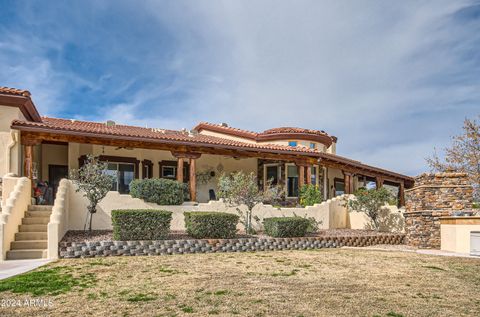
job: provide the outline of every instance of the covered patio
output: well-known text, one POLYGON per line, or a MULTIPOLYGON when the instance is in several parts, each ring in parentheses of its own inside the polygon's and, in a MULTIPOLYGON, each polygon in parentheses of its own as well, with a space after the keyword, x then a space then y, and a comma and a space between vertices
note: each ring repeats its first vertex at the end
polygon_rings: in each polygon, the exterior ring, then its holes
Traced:
POLYGON ((20 131, 23 157, 23 172, 25 176, 38 181, 49 181, 54 191, 58 181, 71 170, 82 165, 86 155, 92 154, 109 163, 109 170, 117 172, 117 183, 113 185, 113 190, 128 194, 128 185, 131 180, 141 178, 167 178, 189 183, 191 202, 206 202, 215 198, 216 184, 215 179, 219 174, 237 171, 252 172, 258 176, 259 187, 263 188, 267 180, 284 185, 286 190, 285 201, 294 203, 298 198, 298 189, 305 184, 313 184, 319 186, 325 200, 343 194, 349 194, 370 182, 375 182, 377 188, 385 185, 395 187, 399 206, 405 205, 404 190, 413 186, 413 179, 407 176, 367 165, 360 162, 314 149, 273 144, 250 143, 203 134, 196 131, 180 131, 146 128, 118 125, 113 122, 99 123, 49 118, 42 118, 42 122, 37 122, 14 120, 10 128, 20 131))

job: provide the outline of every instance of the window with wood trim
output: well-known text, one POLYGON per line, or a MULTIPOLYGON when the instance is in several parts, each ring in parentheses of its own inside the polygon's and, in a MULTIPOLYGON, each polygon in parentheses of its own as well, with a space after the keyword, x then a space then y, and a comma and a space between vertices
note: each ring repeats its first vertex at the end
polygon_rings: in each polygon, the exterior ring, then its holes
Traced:
POLYGON ((149 178, 153 178, 153 162, 150 160, 145 159, 145 160, 142 161, 142 178, 145 179, 149 178))
POLYGON ((338 178, 334 178, 334 195, 335 197, 338 196, 345 194, 345 183, 344 179, 338 178))
MULTIPOLYGON (((174 179, 176 179, 177 171, 177 165, 178 167, 177 161, 164 160, 159 162, 159 178, 174 179)), ((184 161, 183 166, 183 182, 186 183, 189 181, 189 165, 188 161, 184 161)))
MULTIPOLYGON (((106 173, 117 177, 112 184, 112 190, 117 191, 123 194, 129 193, 129 185, 132 180, 139 178, 139 160, 133 157, 127 157, 113 156, 101 155, 97 158, 103 162, 108 162, 107 169, 106 173)), ((79 157, 79 167, 83 166, 87 158, 86 154, 79 157)))

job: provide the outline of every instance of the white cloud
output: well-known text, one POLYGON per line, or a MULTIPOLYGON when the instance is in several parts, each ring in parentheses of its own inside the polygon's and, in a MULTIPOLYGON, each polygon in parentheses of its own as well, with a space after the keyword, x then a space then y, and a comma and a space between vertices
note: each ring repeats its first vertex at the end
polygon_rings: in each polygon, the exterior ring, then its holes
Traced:
MULTIPOLYGON (((426 169, 423 159, 431 153, 434 146, 441 147, 450 140, 448 136, 459 131, 464 117, 478 114, 480 95, 480 63, 475 58, 480 39, 480 20, 463 15, 476 8, 464 9, 462 17, 457 12, 472 5, 473 1, 308 1, 210 1, 140 2, 90 3, 67 10, 55 7, 59 10, 39 17, 36 10, 25 7, 25 17, 38 29, 57 30, 45 38, 21 37, 0 39, 0 81, 31 90, 35 101, 42 112, 54 115, 59 107, 74 107, 75 100, 64 100, 64 94, 85 87, 109 100, 98 116, 98 120, 114 119, 119 122, 168 128, 192 127, 199 121, 227 122, 234 126, 251 130, 260 130, 287 125, 321 129, 339 137, 338 154, 413 175, 426 169), (107 55, 98 64, 111 62, 116 66, 104 66, 98 80, 86 79, 73 70, 54 68, 45 52, 51 50, 62 52, 65 42, 81 44, 107 55), (107 28, 100 21, 122 20, 121 14, 128 14, 126 31, 133 30, 138 37, 107 28), (125 65, 138 65, 138 72, 127 73, 117 72, 125 65), (12 62, 12 50, 18 53, 18 59, 12 62), (150 29, 140 24, 147 21, 150 29)), ((93 115, 79 111, 78 118, 93 115)), ((114 23, 109 28, 122 27, 114 23)))
POLYGON ((471 76, 480 69, 468 55, 480 42, 480 29, 478 20, 466 20, 453 16, 461 9, 469 6, 471 1, 382 2, 297 1, 293 2, 265 1, 247 2, 214 1, 198 2, 194 6, 169 8, 152 1, 150 6, 162 21, 167 21, 175 30, 177 38, 183 45, 178 53, 182 62, 180 77, 185 70, 189 77, 202 76, 216 78, 214 82, 207 81, 189 98, 187 110, 180 115, 191 123, 198 118, 218 122, 227 122, 241 128, 260 130, 283 125, 301 126, 323 129, 339 137, 338 153, 402 172, 418 173, 425 169, 424 158, 432 152, 434 145, 442 146, 449 141, 448 136, 459 130, 463 117, 472 115, 479 110, 476 104, 480 99, 480 80, 471 76))

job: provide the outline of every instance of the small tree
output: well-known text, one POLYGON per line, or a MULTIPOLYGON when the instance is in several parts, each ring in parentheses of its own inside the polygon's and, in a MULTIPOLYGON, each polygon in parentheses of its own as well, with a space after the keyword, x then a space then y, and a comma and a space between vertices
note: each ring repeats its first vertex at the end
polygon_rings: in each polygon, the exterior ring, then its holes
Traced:
POLYGON ((368 189, 362 188, 358 190, 354 193, 355 198, 350 198, 347 203, 350 208, 355 211, 365 213, 369 218, 371 220, 373 229, 378 230, 380 226, 380 214, 382 209, 385 205, 391 198, 391 193, 385 188, 383 187, 379 189, 368 189))
POLYGON ((435 150, 433 155, 426 159, 427 162, 433 171, 446 172, 444 171, 454 170, 467 173, 471 182, 474 187, 474 197, 477 201, 480 200, 480 123, 475 120, 465 119, 463 126, 463 133, 459 135, 452 137, 452 144, 444 149, 445 155, 444 160, 440 159, 435 150))
MULTIPOLYGON (((251 234, 255 233, 252 223, 253 218, 252 213, 253 208, 258 204, 266 200, 270 200, 275 201, 282 192, 276 187, 272 187, 270 180, 266 185, 265 191, 261 191, 257 183, 257 178, 253 173, 247 174, 241 172, 235 172, 230 175, 223 174, 219 177, 218 186, 219 189, 218 194, 219 198, 223 198, 227 204, 235 206, 240 216, 240 221, 245 227, 246 233, 251 234), (243 213, 240 208, 241 205, 245 205, 247 209, 246 213, 243 213)), ((258 221, 260 219, 254 219, 258 221)))
POLYGON ((300 191, 299 190, 300 204, 304 207, 308 206, 312 206, 315 204, 321 203, 322 201, 322 195, 318 186, 310 184, 309 184, 301 186, 300 191))
POLYGON ((98 160, 98 158, 91 155, 88 155, 84 165, 77 170, 72 170, 70 173, 70 178, 77 187, 76 192, 82 191, 84 197, 88 198, 89 204, 87 207, 88 211, 87 217, 84 228, 84 231, 88 221, 89 223, 89 231, 92 231, 92 218, 94 213, 96 213, 96 209, 98 204, 107 194, 112 188, 112 184, 115 178, 111 175, 106 174, 107 164, 98 160))

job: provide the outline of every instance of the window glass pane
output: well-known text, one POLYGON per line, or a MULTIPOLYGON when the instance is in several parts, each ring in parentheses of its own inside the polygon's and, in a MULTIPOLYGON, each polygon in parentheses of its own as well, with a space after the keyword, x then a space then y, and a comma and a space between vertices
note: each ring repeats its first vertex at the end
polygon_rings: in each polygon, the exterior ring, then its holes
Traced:
POLYGON ((123 194, 124 193, 129 193, 129 188, 130 182, 134 179, 135 173, 135 168, 133 164, 119 164, 118 177, 118 191, 123 194))
POLYGON ((339 180, 335 181, 335 194, 336 196, 343 195, 345 192, 345 185, 343 181, 337 181, 339 180))
POLYGON ((277 185, 278 183, 278 166, 267 166, 266 169, 266 181, 271 181, 272 186, 273 185, 277 185))
POLYGON ((311 184, 315 185, 319 185, 317 183, 317 172, 316 167, 311 167, 311 184))
POLYGON ((110 175, 114 177, 111 190, 113 191, 117 191, 117 171, 118 167, 116 163, 108 163, 107 168, 108 169, 104 172, 108 175, 110 175))
POLYGON ((287 193, 288 197, 298 197, 298 170, 297 166, 293 165, 288 165, 287 168, 287 193))
POLYGON ((297 146, 297 141, 289 141, 288 144, 290 146, 297 146))
POLYGON ((311 149, 315 149, 316 148, 316 144, 314 143, 310 143, 310 147, 311 149))
POLYGON ((176 168, 172 166, 163 166, 162 169, 162 177, 167 178, 175 178, 176 176, 176 168))

